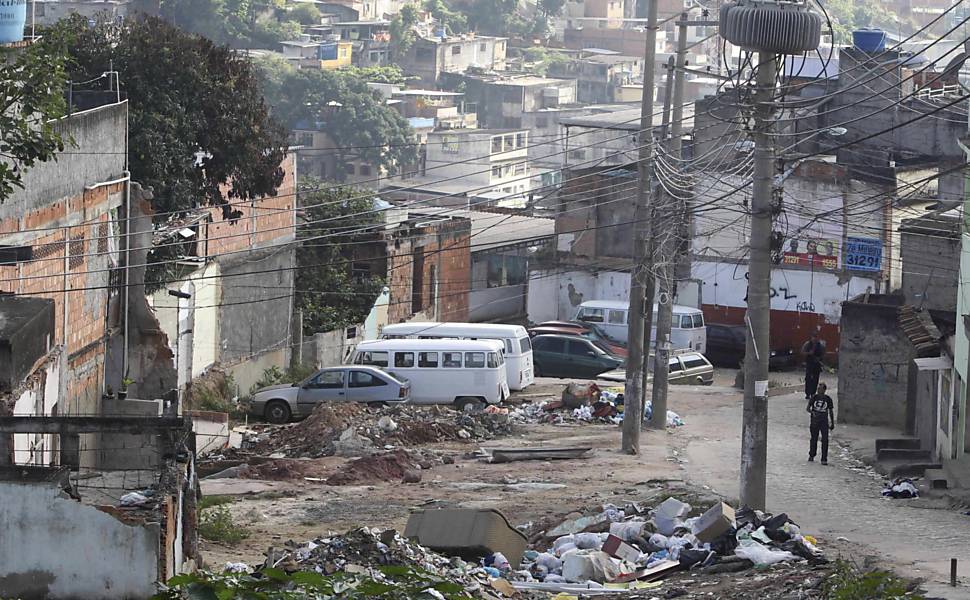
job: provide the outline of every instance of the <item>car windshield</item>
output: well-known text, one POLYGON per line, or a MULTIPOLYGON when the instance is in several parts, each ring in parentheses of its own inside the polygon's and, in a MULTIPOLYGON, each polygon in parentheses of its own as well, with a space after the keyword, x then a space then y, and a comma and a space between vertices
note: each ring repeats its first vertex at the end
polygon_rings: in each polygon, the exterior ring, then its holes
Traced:
POLYGON ((599 350, 607 354, 612 355, 612 349, 608 345, 601 341, 597 340, 591 340, 592 344, 599 350))
POLYGON ((603 331, 600 327, 594 324, 588 324, 589 328, 589 331, 586 337, 591 339, 605 341, 609 339, 607 335, 603 331))

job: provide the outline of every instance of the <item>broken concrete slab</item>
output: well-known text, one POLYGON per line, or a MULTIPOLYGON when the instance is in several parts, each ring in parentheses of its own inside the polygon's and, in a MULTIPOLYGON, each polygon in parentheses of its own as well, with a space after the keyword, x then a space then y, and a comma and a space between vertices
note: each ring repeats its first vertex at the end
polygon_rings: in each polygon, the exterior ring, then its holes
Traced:
POLYGON ((514 528, 503 514, 493 509, 439 509, 415 512, 410 516, 405 529, 404 536, 437 551, 466 558, 474 558, 498 552, 504 555, 511 564, 518 565, 527 546, 527 537, 514 528))
POLYGON ((491 448, 491 463, 502 463, 526 460, 559 460, 583 458, 593 447, 548 447, 526 448, 491 448))

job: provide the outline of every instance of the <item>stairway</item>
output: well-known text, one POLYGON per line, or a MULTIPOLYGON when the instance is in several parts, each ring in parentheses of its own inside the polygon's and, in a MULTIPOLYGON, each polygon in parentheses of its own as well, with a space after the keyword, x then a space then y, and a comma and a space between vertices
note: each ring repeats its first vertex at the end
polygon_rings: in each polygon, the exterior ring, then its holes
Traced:
POLYGON ((885 438, 876 440, 876 457, 879 463, 883 464, 891 477, 926 477, 926 471, 936 471, 942 469, 942 465, 931 460, 931 451, 922 449, 918 438, 885 438))

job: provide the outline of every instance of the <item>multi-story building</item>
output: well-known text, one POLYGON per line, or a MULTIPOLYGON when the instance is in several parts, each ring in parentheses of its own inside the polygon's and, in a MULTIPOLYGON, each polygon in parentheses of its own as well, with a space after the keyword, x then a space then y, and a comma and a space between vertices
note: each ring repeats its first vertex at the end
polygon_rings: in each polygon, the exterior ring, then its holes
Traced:
POLYGON ((642 59, 637 56, 628 56, 612 53, 597 53, 583 52, 586 56, 566 62, 553 63, 549 68, 549 75, 577 80, 577 100, 582 103, 606 103, 623 101, 622 87, 641 81, 643 70, 642 59))
POLYGON ((545 108, 552 108, 575 103, 577 99, 576 80, 541 77, 532 75, 507 75, 495 73, 482 74, 460 73, 442 75, 442 83, 449 89, 462 89, 468 101, 475 104, 479 120, 483 126, 491 128, 523 128, 522 117, 523 112, 530 112, 545 108))
POLYGON ((507 38, 475 35, 470 33, 465 35, 448 37, 443 35, 439 37, 421 36, 410 46, 404 56, 395 57, 395 61, 401 66, 406 75, 419 77, 422 85, 433 87, 437 85, 439 77, 442 73, 463 73, 471 67, 475 67, 485 70, 505 70, 507 38))
POLYGON ((299 40, 281 41, 283 57, 303 68, 317 68, 327 70, 333 70, 352 65, 352 53, 353 45, 351 41, 336 40, 328 41, 320 41, 312 40, 309 35, 305 35, 299 40))

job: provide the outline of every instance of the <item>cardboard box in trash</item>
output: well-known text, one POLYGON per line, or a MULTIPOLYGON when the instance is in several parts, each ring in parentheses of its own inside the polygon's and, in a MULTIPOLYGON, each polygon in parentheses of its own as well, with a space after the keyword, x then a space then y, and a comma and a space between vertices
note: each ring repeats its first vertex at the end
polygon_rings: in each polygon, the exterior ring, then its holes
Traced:
POLYGON ((519 565, 523 554, 527 547, 527 537, 512 527, 502 513, 493 509, 440 509, 416 512, 411 515, 405 528, 404 536, 415 540, 420 544, 437 551, 470 559, 501 551, 511 565, 519 565))
POLYGON ((707 543, 716 539, 731 528, 735 526, 735 512, 733 508, 725 503, 721 502, 713 506, 696 520, 693 525, 692 530, 693 535, 702 543, 707 543))

